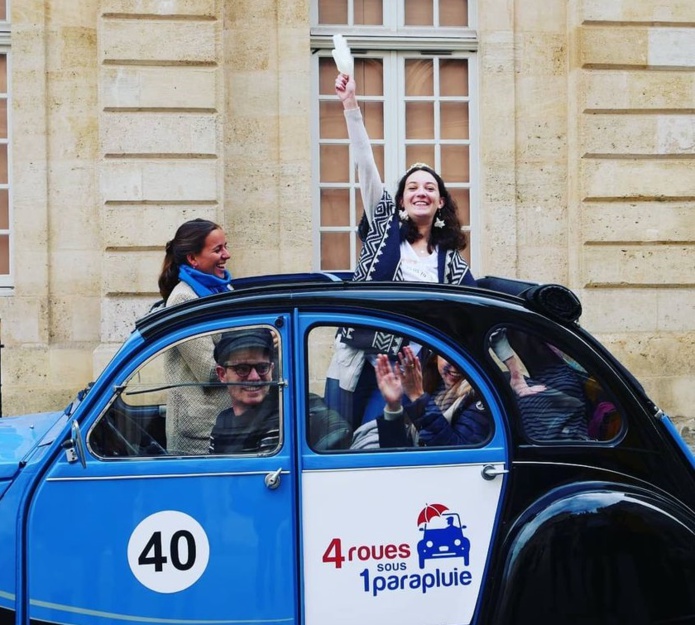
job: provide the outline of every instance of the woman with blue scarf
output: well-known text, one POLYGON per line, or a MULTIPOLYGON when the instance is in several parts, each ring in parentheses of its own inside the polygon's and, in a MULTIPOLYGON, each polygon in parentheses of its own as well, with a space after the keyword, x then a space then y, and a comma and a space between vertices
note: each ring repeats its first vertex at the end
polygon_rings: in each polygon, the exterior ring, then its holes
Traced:
MULTIPOLYGON (((182 343, 166 352, 165 374, 169 383, 179 385, 169 390, 166 419, 167 450, 170 455, 196 455, 208 453, 210 435, 218 414, 228 405, 229 398, 225 388, 214 386, 218 381, 213 357, 214 343, 210 336, 182 343)), ((195 219, 181 224, 172 240, 166 244, 164 261, 158 284, 163 299, 167 307, 197 298, 232 290, 230 273, 225 266, 230 257, 224 232, 220 226, 209 220, 195 219)))

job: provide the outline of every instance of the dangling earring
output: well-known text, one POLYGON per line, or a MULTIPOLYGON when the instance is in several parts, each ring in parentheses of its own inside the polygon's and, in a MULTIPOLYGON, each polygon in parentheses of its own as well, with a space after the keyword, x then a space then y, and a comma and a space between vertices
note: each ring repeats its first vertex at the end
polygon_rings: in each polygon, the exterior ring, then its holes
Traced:
POLYGON ((401 209, 400 211, 399 209, 399 218, 401 222, 407 222, 409 218, 409 216, 406 210, 405 209, 401 209))
POLYGON ((441 209, 438 209, 436 215, 435 214, 434 227, 437 228, 442 228, 446 225, 444 221, 441 217, 441 209))

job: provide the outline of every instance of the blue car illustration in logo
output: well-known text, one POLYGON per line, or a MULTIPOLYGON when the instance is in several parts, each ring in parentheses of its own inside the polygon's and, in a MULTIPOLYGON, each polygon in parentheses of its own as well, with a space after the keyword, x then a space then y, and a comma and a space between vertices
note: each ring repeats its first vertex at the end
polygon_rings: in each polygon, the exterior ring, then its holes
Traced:
POLYGON ((469 565, 470 540, 464 536, 463 531, 466 526, 462 525, 458 514, 454 512, 442 512, 425 522, 420 529, 423 533, 423 537, 417 544, 418 559, 420 569, 424 568, 425 560, 430 559, 457 557, 463 558, 465 566, 469 565))

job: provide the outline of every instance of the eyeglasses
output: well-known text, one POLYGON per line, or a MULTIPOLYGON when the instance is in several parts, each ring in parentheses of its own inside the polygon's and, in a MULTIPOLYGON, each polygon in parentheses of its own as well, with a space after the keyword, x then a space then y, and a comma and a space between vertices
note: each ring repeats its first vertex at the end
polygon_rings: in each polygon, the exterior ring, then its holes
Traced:
POLYGON ((463 373, 455 367, 449 364, 442 366, 442 374, 452 377, 463 377, 463 373))
POLYGON ((235 374, 241 378, 247 378, 251 373, 254 368, 259 376, 265 376, 270 372, 272 365, 270 362, 261 362, 259 363, 249 363, 229 364, 225 364, 223 368, 233 370, 235 374))

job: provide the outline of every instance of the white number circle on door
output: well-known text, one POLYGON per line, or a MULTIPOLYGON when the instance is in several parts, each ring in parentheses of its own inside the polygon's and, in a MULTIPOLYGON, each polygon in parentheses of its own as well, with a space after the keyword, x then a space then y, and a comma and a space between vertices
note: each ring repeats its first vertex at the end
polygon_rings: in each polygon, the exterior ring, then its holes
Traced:
POLYGON ((151 590, 162 593, 174 593, 186 589, 197 581, 206 569, 209 558, 209 542, 204 529, 194 518, 182 512, 169 510, 152 514, 141 521, 134 530, 130 538, 127 551, 129 567, 138 581, 151 590))

